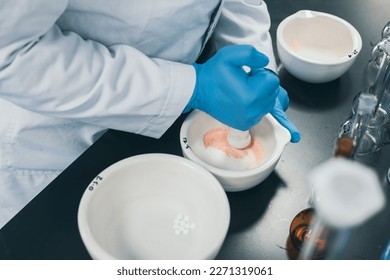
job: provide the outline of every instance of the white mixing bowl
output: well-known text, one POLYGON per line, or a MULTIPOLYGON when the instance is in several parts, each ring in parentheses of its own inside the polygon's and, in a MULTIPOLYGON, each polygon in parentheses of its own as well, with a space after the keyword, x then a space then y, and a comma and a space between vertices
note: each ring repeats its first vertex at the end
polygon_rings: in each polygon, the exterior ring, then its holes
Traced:
POLYGON ((282 154, 285 146, 289 142, 291 137, 289 131, 282 126, 269 114, 264 117, 261 122, 250 130, 251 137, 260 143, 263 149, 263 160, 258 164, 247 167, 249 165, 246 159, 236 159, 228 156, 220 150, 210 147, 206 148, 204 141, 204 135, 213 129, 224 128, 228 128, 207 114, 194 109, 182 124, 180 135, 180 139, 183 156, 203 166, 213 174, 219 180, 226 191, 242 191, 253 187, 257 185, 267 178, 274 169, 282 154))
POLYGON ((124 159, 114 164, 103 171, 89 184, 80 202, 78 214, 78 224, 81 237, 92 259, 213 259, 218 253, 227 233, 230 220, 230 209, 226 194, 218 181, 207 170, 192 162, 179 156, 163 154, 145 154, 124 159))
POLYGON ((362 40, 358 31, 348 22, 336 16, 326 13, 308 10, 302 10, 284 19, 279 25, 277 29, 277 49, 280 60, 287 71, 297 78, 307 82, 316 83, 322 83, 331 81, 343 75, 352 65, 356 59, 362 47, 362 40))

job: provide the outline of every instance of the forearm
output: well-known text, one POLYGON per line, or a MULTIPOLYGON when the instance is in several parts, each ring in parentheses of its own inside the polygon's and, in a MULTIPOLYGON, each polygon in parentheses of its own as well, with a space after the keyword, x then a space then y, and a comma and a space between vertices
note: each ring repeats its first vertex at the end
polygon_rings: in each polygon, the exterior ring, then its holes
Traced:
POLYGON ((216 49, 220 49, 224 46, 233 44, 237 45, 250 44, 256 47, 257 50, 263 53, 268 57, 270 61, 267 67, 276 73, 276 63, 272 43, 272 39, 269 32, 270 24, 270 18, 267 7, 265 2, 260 0, 245 0, 241 1, 233 0, 226 0, 222 12, 221 17, 216 28, 213 38, 216 49))
MULTIPOLYGON (((0 23, 9 26, 13 23, 24 21, 17 28, 1 34, 0 57, 0 97, 8 100, 19 106, 38 113, 55 117, 73 119, 106 127, 140 133, 158 138, 180 114, 191 96, 195 81, 195 74, 192 66, 147 57, 135 49, 124 45, 120 45, 108 47, 93 41, 83 39, 75 33, 63 33, 54 23, 64 8, 48 8, 43 11, 36 9, 35 13, 18 14, 19 20, 14 20, 10 23, 4 17, 0 17, 0 23), (40 17, 47 20, 33 25, 40 17)), ((14 6, 10 4, 7 11, 16 13, 14 6)), ((30 12, 37 5, 35 0, 33 7, 27 8, 30 12)), ((53 1, 46 1, 48 6, 53 1)))

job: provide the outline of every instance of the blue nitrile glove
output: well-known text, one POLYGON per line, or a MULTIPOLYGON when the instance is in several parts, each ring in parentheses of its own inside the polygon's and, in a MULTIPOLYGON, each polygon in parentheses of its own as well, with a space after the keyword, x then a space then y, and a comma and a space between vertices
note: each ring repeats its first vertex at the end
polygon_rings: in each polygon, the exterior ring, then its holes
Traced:
POLYGON ((193 95, 184 112, 188 112, 191 109, 198 109, 205 112, 226 125, 241 130, 248 130, 259 122, 263 116, 271 111, 275 104, 277 96, 277 90, 279 86, 279 79, 275 74, 262 68, 270 62, 267 57, 256 50, 253 46, 241 45, 239 46, 228 46, 221 49, 204 64, 194 64, 197 76, 195 89, 193 95), (252 71, 248 74, 243 70, 242 66, 248 66, 252 71))
POLYGON ((289 98, 287 93, 285 89, 283 87, 279 86, 277 90, 278 94, 275 105, 271 112, 271 113, 280 124, 286 128, 290 132, 291 136, 291 142, 296 143, 300 140, 301 137, 299 132, 295 125, 288 119, 285 113, 288 107, 289 102, 289 98))

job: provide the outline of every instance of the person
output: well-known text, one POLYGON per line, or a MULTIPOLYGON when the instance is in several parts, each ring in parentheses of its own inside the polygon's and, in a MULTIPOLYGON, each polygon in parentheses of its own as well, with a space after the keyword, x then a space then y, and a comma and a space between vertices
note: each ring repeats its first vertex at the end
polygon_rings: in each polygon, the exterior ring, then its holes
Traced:
POLYGON ((298 142, 300 135, 295 126, 289 121, 284 112, 289 102, 286 91, 279 85, 269 29, 270 19, 265 2, 258 0, 184 0, 180 1, 126 0, 0 0, 0 110, 1 114, 0 133, 0 228, 4 225, 39 192, 109 128, 159 138, 182 113, 194 109, 203 110, 229 126, 239 129, 247 129, 256 124, 266 113, 271 112, 292 134, 292 142, 298 142), (208 50, 214 50, 204 63, 198 63, 200 56, 208 50), (250 71, 243 72, 244 66, 249 67, 250 71))

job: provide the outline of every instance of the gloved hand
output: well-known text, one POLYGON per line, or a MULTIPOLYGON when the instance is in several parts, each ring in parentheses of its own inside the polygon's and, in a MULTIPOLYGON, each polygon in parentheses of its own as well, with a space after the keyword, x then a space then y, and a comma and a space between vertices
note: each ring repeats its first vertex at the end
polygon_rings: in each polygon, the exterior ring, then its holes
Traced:
POLYGON ((248 130, 259 122, 265 114, 269 113, 274 107, 278 93, 279 81, 278 77, 274 73, 262 68, 270 62, 267 57, 256 50, 253 46, 242 45, 240 46, 230 46, 220 49, 216 54, 203 64, 194 64, 196 71, 197 77, 195 89, 193 95, 184 112, 194 109, 198 109, 205 112, 226 125, 241 130, 248 130), (250 74, 244 71, 242 66, 248 66, 251 70, 250 74))
POLYGON ((277 90, 278 94, 278 96, 276 100, 275 105, 271 112, 271 113, 277 121, 289 131, 291 135, 291 142, 296 143, 300 140, 301 137, 299 132, 295 125, 288 119, 285 113, 288 107, 289 102, 289 98, 287 93, 285 89, 283 87, 279 86, 277 90))

